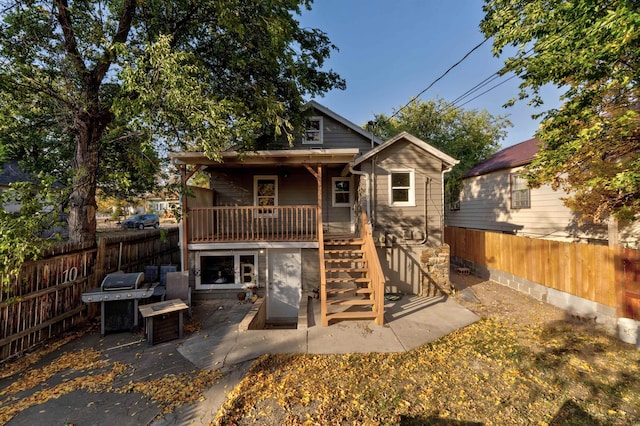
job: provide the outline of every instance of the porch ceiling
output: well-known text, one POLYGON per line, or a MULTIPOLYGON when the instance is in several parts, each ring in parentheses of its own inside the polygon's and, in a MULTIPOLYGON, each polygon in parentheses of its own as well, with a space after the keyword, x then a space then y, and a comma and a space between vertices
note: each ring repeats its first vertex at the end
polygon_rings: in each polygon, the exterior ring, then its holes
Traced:
POLYGON ((356 148, 344 148, 342 149, 310 149, 288 150, 266 150, 242 153, 235 151, 229 151, 221 153, 222 163, 208 158, 201 152, 189 152, 171 153, 169 156, 174 164, 202 165, 223 167, 251 165, 297 165, 308 164, 312 165, 321 164, 345 164, 353 161, 356 156, 360 151, 356 148))

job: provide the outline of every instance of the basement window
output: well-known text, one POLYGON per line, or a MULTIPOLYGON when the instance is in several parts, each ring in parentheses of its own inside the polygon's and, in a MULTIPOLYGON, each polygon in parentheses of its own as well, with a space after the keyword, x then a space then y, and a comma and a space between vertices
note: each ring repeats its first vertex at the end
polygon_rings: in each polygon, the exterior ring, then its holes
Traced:
POLYGON ((196 288, 203 289, 232 289, 243 288, 257 284, 257 252, 202 252, 197 254, 196 265, 196 288))

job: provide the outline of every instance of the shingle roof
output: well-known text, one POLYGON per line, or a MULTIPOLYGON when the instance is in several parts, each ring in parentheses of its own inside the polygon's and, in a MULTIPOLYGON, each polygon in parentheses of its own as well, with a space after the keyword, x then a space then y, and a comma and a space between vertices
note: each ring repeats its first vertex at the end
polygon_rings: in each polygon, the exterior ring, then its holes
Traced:
POLYGON ((530 163, 535 156, 539 149, 540 139, 533 138, 503 149, 490 158, 477 165, 467 172, 463 177, 470 177, 482 175, 499 170, 521 166, 530 163))
POLYGON ((0 166, 0 185, 9 185, 10 183, 26 181, 31 181, 30 176, 21 170, 18 164, 18 160, 9 160, 0 166))

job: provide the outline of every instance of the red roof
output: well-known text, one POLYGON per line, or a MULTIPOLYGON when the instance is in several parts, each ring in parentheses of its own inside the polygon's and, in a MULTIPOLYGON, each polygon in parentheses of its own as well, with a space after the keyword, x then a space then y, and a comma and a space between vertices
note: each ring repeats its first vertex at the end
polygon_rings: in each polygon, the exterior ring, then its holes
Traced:
POLYGON ((480 163, 467 172, 463 177, 470 177, 482 175, 499 170, 521 166, 530 163, 538 151, 540 142, 537 138, 533 138, 517 144, 503 149, 490 158, 480 163))

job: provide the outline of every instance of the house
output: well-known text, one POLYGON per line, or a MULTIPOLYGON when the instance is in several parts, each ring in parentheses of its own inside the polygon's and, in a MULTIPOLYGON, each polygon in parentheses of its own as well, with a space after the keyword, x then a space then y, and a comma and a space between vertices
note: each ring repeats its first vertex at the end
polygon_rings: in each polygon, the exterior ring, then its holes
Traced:
POLYGON ((183 270, 189 270, 194 296, 235 294, 247 288, 264 290, 267 309, 266 316, 269 322, 286 322, 297 316, 301 298, 314 293, 320 296, 323 326, 332 319, 369 318, 383 322, 384 291, 420 293, 425 275, 419 258, 426 247, 436 251, 443 246, 443 174, 458 162, 454 159, 407 133, 403 133, 385 142, 346 119, 312 100, 308 105, 309 113, 304 130, 291 146, 245 153, 230 150, 221 153, 222 162, 210 160, 200 152, 173 153, 170 158, 181 171, 183 186, 198 169, 209 174, 209 188, 191 188, 191 196, 182 196, 181 242, 183 270))
MULTIPOLYGON (((30 182, 32 181, 31 177, 20 168, 17 160, 7 160, 2 166, 0 170, 0 194, 10 189, 10 184, 18 182, 30 182)), ((3 208, 7 211, 13 213, 20 211, 21 204, 16 202, 12 202, 4 205, 3 208)))
POLYGON ((614 224, 615 230, 608 224, 598 224, 580 221, 580 215, 565 206, 562 199, 568 196, 565 192, 553 190, 548 184, 537 188, 529 188, 526 181, 521 175, 522 168, 532 161, 539 149, 540 141, 534 138, 503 149, 490 158, 472 168, 463 177, 463 187, 458 202, 449 204, 446 219, 446 226, 510 233, 533 238, 541 238, 572 242, 584 242, 596 244, 607 244, 611 235, 617 235, 618 242, 629 247, 638 247, 640 239, 640 229, 639 225, 614 224))

